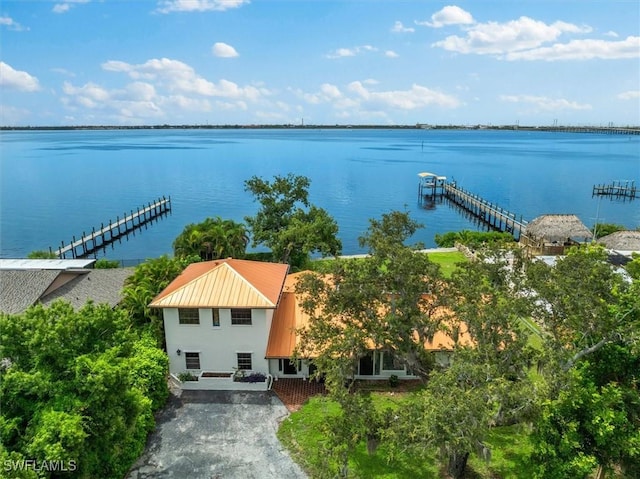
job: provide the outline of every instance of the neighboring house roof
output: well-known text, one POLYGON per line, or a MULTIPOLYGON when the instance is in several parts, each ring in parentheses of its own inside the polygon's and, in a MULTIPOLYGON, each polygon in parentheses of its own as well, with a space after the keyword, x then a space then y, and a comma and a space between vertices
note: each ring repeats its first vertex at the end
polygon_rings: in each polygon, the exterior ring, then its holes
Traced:
POLYGON ((134 268, 118 268, 116 269, 64 269, 60 270, 46 269, 18 269, 14 270, 0 269, 0 311, 9 314, 18 314, 23 312, 31 306, 39 302, 48 305, 57 299, 61 299, 71 303, 74 308, 80 308, 90 300, 96 303, 106 303, 113 307, 119 303, 122 297, 121 292, 125 281, 133 272, 134 268))
POLYGON ((38 301, 42 295, 53 282, 59 274, 59 271, 47 270, 0 270, 0 311, 7 314, 18 314, 24 311, 38 301))
POLYGON ((288 270, 288 265, 283 264, 233 259, 228 259, 194 263, 190 265, 151 302, 150 306, 160 308, 257 308, 274 309, 278 304, 288 270))
POLYGON ((550 214, 540 216, 528 223, 524 231, 525 235, 531 237, 544 240, 547 242, 554 242, 563 243, 568 239, 576 241, 586 241, 592 237, 592 233, 582 222, 576 215, 568 214, 550 214))
POLYGON ((96 261, 96 259, 36 259, 18 258, 16 259, 0 259, 0 270, 58 270, 79 269, 90 268, 96 261))
POLYGON ((97 304, 107 304, 112 307, 118 305, 122 299, 122 290, 126 280, 133 274, 135 268, 113 268, 108 269, 83 270, 83 274, 78 274, 72 279, 57 289, 45 295, 40 301, 45 305, 49 305, 54 301, 60 299, 67 301, 76 309, 81 308, 90 300, 97 304))
POLYGON ((603 244, 606 248, 623 251, 640 251, 640 231, 618 231, 598 239, 597 242, 603 244))

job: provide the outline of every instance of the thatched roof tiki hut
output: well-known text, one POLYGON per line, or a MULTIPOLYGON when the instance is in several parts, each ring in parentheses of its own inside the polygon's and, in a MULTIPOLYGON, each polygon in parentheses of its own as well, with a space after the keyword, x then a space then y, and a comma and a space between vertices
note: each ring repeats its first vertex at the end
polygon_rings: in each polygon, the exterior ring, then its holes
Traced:
POLYGON ((523 232, 520 241, 524 246, 531 249, 534 254, 551 255, 564 254, 566 248, 578 244, 589 242, 592 240, 592 233, 581 221, 576 215, 568 214, 550 214, 540 216, 528 223, 523 232))
POLYGON ((619 251, 640 251, 640 231, 633 231, 627 230, 625 231, 618 231, 603 237, 598 240, 598 243, 602 244, 609 249, 619 251))

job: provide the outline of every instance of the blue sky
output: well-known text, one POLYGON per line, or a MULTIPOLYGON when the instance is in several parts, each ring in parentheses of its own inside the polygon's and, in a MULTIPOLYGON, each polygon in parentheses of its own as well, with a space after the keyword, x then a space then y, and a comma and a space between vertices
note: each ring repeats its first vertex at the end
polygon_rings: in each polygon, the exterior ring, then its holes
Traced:
POLYGON ((3 0, 0 4, 0 125, 34 125, 281 124, 354 124, 407 125, 417 124, 498 125, 640 125, 640 2, 636 0, 476 0, 472 1, 370 0, 3 0))

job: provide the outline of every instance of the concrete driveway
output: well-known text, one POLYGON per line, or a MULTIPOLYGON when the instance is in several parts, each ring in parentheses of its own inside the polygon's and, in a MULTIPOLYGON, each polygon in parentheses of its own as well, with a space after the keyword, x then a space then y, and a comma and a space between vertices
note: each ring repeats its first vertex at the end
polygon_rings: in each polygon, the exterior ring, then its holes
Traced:
POLYGON ((281 420, 288 415, 287 409, 272 391, 261 392, 211 391, 183 391, 172 394, 168 404, 160 414, 156 428, 150 437, 145 451, 127 475, 127 479, 166 478, 205 479, 288 479, 307 478, 304 472, 293 461, 276 437, 276 431, 281 420))

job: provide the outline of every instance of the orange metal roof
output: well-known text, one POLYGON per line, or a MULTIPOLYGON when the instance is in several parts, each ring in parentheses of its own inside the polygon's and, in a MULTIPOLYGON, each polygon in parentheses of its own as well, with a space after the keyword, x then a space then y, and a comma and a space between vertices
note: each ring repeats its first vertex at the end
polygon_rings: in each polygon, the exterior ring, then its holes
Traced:
POLYGON ((295 329, 305 326, 308 320, 308 315, 303 311, 298 302, 295 292, 295 286, 298 279, 304 272, 287 275, 281 300, 274 314, 270 331, 265 358, 288 358, 292 356, 296 343, 296 338, 295 329))
MULTIPOLYGON (((298 298, 295 293, 295 285, 300 275, 309 273, 307 271, 288 275, 285 284, 281 301, 274 313, 265 358, 291 358, 296 345, 296 330, 306 326, 310 317, 303 311, 299 304, 298 298)), ((453 338, 444 331, 437 331, 434 336, 432 341, 425 342, 424 346, 427 351, 441 351, 452 350, 455 344, 453 338)), ((458 344, 465 346, 472 344, 465 325, 461 324, 458 340, 458 344)), ((370 347, 375 348, 372 342, 370 347)), ((416 334, 414 340, 418 339, 416 334)))
POLYGON ((245 308, 262 308, 271 309, 277 307, 288 269, 288 265, 235 259, 226 259, 191 264, 152 301, 150 306, 160 308, 195 307, 228 308, 240 307, 245 308))

